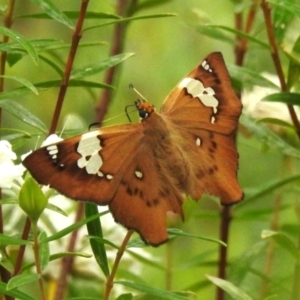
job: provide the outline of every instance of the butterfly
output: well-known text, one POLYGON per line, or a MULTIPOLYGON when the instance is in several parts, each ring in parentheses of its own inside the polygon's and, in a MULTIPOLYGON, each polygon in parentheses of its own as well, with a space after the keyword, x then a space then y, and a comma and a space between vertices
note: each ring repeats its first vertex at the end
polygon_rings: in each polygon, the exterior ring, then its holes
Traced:
POLYGON ((238 157, 234 139, 242 106, 231 85, 230 78, 221 53, 215 52, 209 55, 175 87, 163 102, 160 112, 156 112, 154 106, 143 99, 134 102, 142 122, 115 125, 88 132, 39 149, 27 156, 23 163, 37 181, 44 185, 49 185, 61 193, 72 199, 92 202, 99 205, 108 205, 115 221, 129 229, 137 231, 146 244, 157 246, 168 240, 166 217, 167 212, 171 211, 183 217, 182 205, 185 194, 198 201, 204 193, 219 197, 223 205, 234 204, 242 199, 243 193, 237 179, 238 157))

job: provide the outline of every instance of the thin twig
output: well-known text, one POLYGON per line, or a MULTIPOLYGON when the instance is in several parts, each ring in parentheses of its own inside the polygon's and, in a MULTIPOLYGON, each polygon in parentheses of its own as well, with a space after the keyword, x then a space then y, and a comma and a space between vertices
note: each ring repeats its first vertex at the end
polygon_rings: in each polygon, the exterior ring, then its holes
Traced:
POLYGON ((90 0, 82 0, 79 16, 77 22, 74 33, 72 37, 72 41, 71 46, 66 64, 63 78, 61 82, 55 109, 52 120, 51 125, 49 132, 49 135, 54 133, 56 130, 60 115, 65 96, 67 90, 74 61, 75 57, 82 34, 82 29, 85 16, 89 1, 90 0))
MULTIPOLYGON (((124 47, 125 34, 125 30, 126 24, 124 23, 119 23, 115 25, 114 32, 112 40, 112 44, 110 52, 110 56, 116 55, 122 52, 124 47)), ((112 96, 112 91, 106 88, 102 93, 100 97, 96 106, 96 111, 95 122, 101 124, 106 113, 112 96)), ((104 83, 112 86, 116 78, 116 72, 119 67, 113 67, 108 69, 105 75, 104 83)), ((119 16, 128 17, 126 14, 126 8, 128 4, 128 0, 119 0, 117 7, 117 12, 116 12, 119 16)))
MULTIPOLYGON (((59 276, 55 298, 56 300, 60 300, 63 299, 64 293, 66 289, 67 278, 69 274, 73 264, 73 260, 74 260, 72 256, 67 256, 62 259, 60 270, 60 274, 59 276)), ((67 252, 74 252, 78 235, 78 230, 74 230, 71 234, 70 239, 68 243, 67 252)), ((81 220, 84 214, 84 203, 79 201, 74 222, 75 223, 81 220)))
POLYGON ((103 298, 104 300, 108 300, 112 289, 113 288, 114 280, 120 261, 126 249, 126 245, 127 245, 130 238, 134 232, 135 231, 129 230, 126 235, 117 253, 116 258, 113 265, 111 272, 107 280, 106 284, 103 298))
MULTIPOLYGON (((231 214, 230 207, 225 205, 222 209, 221 214, 220 231, 219 229, 220 235, 220 240, 227 244, 228 244, 229 235, 229 231, 231 220, 231 214)), ((218 271, 218 277, 222 279, 226 279, 227 259, 227 254, 228 248, 220 244, 219 248, 219 252, 218 271)), ((218 287, 216 293, 216 300, 223 300, 225 296, 224 290, 218 287)))

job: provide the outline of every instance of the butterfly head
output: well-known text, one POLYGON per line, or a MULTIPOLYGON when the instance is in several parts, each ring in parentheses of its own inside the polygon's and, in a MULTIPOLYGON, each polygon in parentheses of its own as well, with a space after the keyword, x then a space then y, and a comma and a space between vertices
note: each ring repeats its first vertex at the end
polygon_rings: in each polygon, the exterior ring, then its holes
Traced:
POLYGON ((144 100, 139 100, 135 101, 135 105, 139 112, 139 115, 141 119, 144 119, 148 117, 155 111, 155 107, 151 104, 145 100, 143 99, 144 100))

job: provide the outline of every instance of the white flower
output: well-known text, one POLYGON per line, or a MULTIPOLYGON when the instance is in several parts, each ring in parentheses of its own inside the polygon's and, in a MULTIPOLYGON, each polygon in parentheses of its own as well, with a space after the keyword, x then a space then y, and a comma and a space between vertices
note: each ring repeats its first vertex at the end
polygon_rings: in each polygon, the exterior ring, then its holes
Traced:
POLYGON ((24 181, 22 177, 25 170, 25 167, 21 164, 15 165, 13 161, 17 158, 16 154, 12 150, 11 144, 7 141, 3 140, 4 141, 0 141, 0 188, 2 188, 3 193, 10 196, 16 196, 22 185, 24 181))

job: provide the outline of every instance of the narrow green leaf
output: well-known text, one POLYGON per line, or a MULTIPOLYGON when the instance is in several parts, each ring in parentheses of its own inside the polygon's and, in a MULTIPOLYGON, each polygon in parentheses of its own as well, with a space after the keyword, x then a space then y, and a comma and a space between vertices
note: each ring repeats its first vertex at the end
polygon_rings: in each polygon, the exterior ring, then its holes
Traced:
POLYGON ((128 22, 132 21, 150 19, 157 18, 172 17, 177 16, 177 14, 167 13, 163 13, 161 14, 157 14, 147 15, 132 17, 124 18, 116 20, 102 24, 97 25, 85 28, 84 31, 85 31, 101 27, 109 25, 113 25, 119 23, 128 22))
POLYGON ((258 39, 257 39, 250 35, 246 34, 242 31, 237 30, 227 26, 219 25, 205 25, 208 27, 214 27, 219 28, 226 31, 238 36, 240 36, 261 46, 264 48, 270 49, 270 48, 269 44, 265 43, 258 39))
POLYGON ((247 68, 230 64, 228 65, 227 65, 230 75, 235 80, 240 82, 242 86, 252 86, 250 87, 257 86, 261 86, 265 88, 270 88, 279 90, 279 87, 258 73, 254 71, 247 68))
POLYGON ((76 69, 74 69, 71 73, 71 79, 77 79, 93 75, 108 69, 118 64, 135 54, 133 53, 123 53, 125 54, 121 54, 110 57, 101 61, 101 62, 90 65, 76 69))
POLYGON ((211 238, 198 235, 197 235, 186 233, 181 230, 174 228, 168 228, 168 231, 167 229, 170 238, 172 238, 172 234, 173 236, 177 236, 190 237, 203 240, 212 242, 217 243, 224 246, 228 246, 225 243, 219 240, 211 238))
POLYGON ((207 278, 216 285, 221 288, 226 292, 235 300, 253 300, 253 298, 231 283, 225 280, 215 277, 207 275, 207 278))
MULTIPOLYGON (((96 20, 103 19, 120 19, 121 17, 117 15, 109 13, 101 12, 99 12, 87 11, 85 15, 85 19, 98 19, 96 20)), ((43 13, 36 13, 36 14, 16 15, 15 18, 27 18, 44 19, 48 19, 52 18, 47 14, 43 13)), ((79 12, 77 11, 62 11, 62 13, 70 19, 78 19, 79 16, 79 12)))
POLYGON ((0 27, 0 34, 5 35, 9 37, 19 43, 21 46, 29 55, 33 60, 36 65, 38 61, 38 55, 36 51, 29 41, 24 37, 20 34, 12 30, 5 27, 0 27))
POLYGON ((30 0, 35 4, 41 9, 48 15, 53 19, 63 24, 72 30, 74 29, 74 26, 71 20, 60 10, 49 0, 30 0))
POLYGON ((264 239, 271 238, 280 246, 284 249, 288 251, 295 259, 299 259, 300 257, 300 253, 296 246, 290 239, 290 238, 283 233, 273 231, 269 230, 263 230, 261 236, 264 239))
POLYGON ((0 102, 0 107, 20 120, 38 129, 42 132, 45 133, 47 132, 47 128, 45 124, 42 121, 32 114, 24 107, 17 103, 11 100, 3 100, 1 101, 0 102))
POLYGON ((290 128, 294 128, 295 127, 291 124, 285 121, 275 118, 262 118, 257 121, 257 123, 265 123, 277 125, 284 127, 290 128))
MULTIPOLYGON (((295 14, 291 11, 286 9, 282 9, 282 7, 276 5, 274 9, 273 10, 273 25, 275 33, 275 37, 277 44, 281 44, 284 38, 286 32, 289 26, 289 25, 294 18, 295 14)), ((285 0, 285 6, 289 6, 294 4, 295 0, 285 0)))
POLYGON ((233 38, 231 38, 223 33, 223 31, 218 28, 213 27, 209 27, 206 25, 201 25, 197 27, 197 31, 201 34, 217 40, 219 40, 223 42, 227 42, 231 45, 234 45, 235 41, 233 38))
MULTIPOLYGON (((108 277, 110 273, 109 269, 107 256, 106 253, 105 244, 100 242, 100 244, 97 240, 93 239, 90 239, 90 244, 97 263, 100 267, 106 277, 108 277)), ((87 223, 87 228, 88 234, 94 236, 98 236, 103 239, 102 225, 101 227, 100 217, 95 219, 87 223)), ((89 203, 85 203, 85 213, 86 217, 89 217, 94 215, 98 213, 98 209, 96 205, 94 204, 89 203)))
MULTIPOLYGON (((125 293, 127 294, 123 294, 116 298, 116 300, 132 300, 133 299, 133 295, 130 293, 125 293)), ((142 300, 141 298, 140 300, 142 300)))
POLYGON ((27 80, 26 79, 14 76, 2 75, 0 75, 0 77, 7 79, 10 79, 16 81, 20 83, 26 87, 30 90, 37 95, 38 93, 38 91, 32 83, 27 80))
POLYGON ((47 205, 47 199, 44 195, 39 186, 36 182, 32 177, 28 177, 25 181, 21 188, 19 196, 19 204, 22 209, 28 216, 33 223, 37 223, 38 220, 42 212, 43 212, 47 205))
POLYGON ((282 93, 277 93, 271 94, 267 96, 260 100, 263 101, 274 102, 278 102, 293 105, 300 105, 300 95, 299 93, 281 92, 282 93))
POLYGON ((5 235, 0 233, 0 245, 30 245, 33 244, 29 241, 5 235))
POLYGON ((15 290, 11 290, 7 291, 7 285, 0 281, 0 294, 7 295, 8 295, 17 299, 24 300, 36 300, 36 298, 34 298, 24 292, 22 292, 16 289, 15 290))
POLYGON ((275 0, 268 0, 269 3, 276 5, 277 8, 283 10, 292 14, 295 16, 300 17, 300 6, 297 4, 293 3, 289 1, 275 0))
POLYGON ((99 213, 79 221, 72 225, 56 233, 51 236, 47 237, 47 238, 40 241, 42 243, 50 242, 51 241, 56 240, 64 236, 81 227, 89 222, 102 216, 108 213, 110 211, 105 211, 100 213, 99 213))
POLYGON ((246 196, 245 201, 239 203, 239 205, 234 208, 234 210, 238 210, 245 206, 246 205, 253 205, 253 201, 257 200, 266 195, 268 195, 273 192, 277 189, 282 187, 292 182, 300 180, 300 175, 295 175, 297 176, 291 176, 287 178, 278 180, 274 180, 264 183, 260 188, 256 189, 255 193, 252 194, 248 196, 248 194, 246 191, 246 196))
MULTIPOLYGON (((71 87, 80 87, 93 88, 114 89, 114 87, 110 85, 105 84, 96 82, 80 80, 71 80, 68 86, 71 87)), ((4 92, 0 93, 0 100, 7 99, 17 98, 18 97, 29 94, 31 91, 26 87, 21 87, 4 92)), ((61 81, 62 80, 51 80, 53 81, 42 82, 34 84, 38 92, 44 91, 50 88, 56 87, 60 87, 61 81)))
POLYGON ((174 1, 172 0, 145 0, 147 1, 140 2, 138 3, 136 9, 135 7, 134 12, 135 14, 138 10, 139 11, 150 8, 165 4, 174 1))
POLYGON ((241 124, 247 128, 258 140, 265 144, 266 144, 272 149, 276 150, 285 155, 294 156, 292 157, 300 158, 300 151, 294 148, 279 136, 277 135, 263 124, 255 122, 252 118, 248 116, 243 114, 240 118, 240 120, 241 124))
MULTIPOLYGON (((57 253, 50 255, 49 260, 50 261, 52 261, 60 259, 67 257, 77 257, 90 258, 93 256, 90 254, 88 254, 80 252, 59 252, 61 253, 57 253)), ((35 262, 31 262, 33 263, 25 264, 27 265, 23 266, 21 271, 23 272, 28 269, 33 267, 34 265, 35 267, 35 262)), ((41 247, 41 244, 40 245, 41 247)))
POLYGON ((284 53, 288 56, 289 60, 289 64, 287 80, 287 89, 290 90, 298 81, 300 74, 300 36, 297 37, 295 44, 294 42, 293 48, 291 53, 284 51, 284 53))
MULTIPOLYGON (((39 243, 39 252, 41 268, 43 270, 46 268, 49 262, 50 258, 50 252, 49 243, 39 243)), ((43 231, 39 234, 38 240, 40 241, 43 240, 47 238, 47 234, 43 231)))
POLYGON ((137 290, 144 293, 148 294, 148 295, 160 297, 165 300, 189 300, 191 299, 177 294, 175 293, 170 292, 157 289, 144 285, 134 283, 123 281, 117 281, 114 283, 119 284, 120 284, 126 287, 133 288, 131 289, 137 290))
POLYGON ((34 274, 34 273, 32 274, 23 274, 17 275, 11 278, 7 284, 7 289, 8 291, 22 286, 35 281, 38 281, 40 276, 38 274, 34 274))

